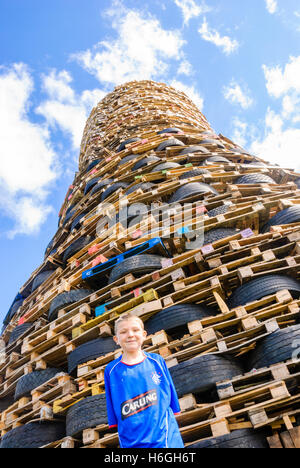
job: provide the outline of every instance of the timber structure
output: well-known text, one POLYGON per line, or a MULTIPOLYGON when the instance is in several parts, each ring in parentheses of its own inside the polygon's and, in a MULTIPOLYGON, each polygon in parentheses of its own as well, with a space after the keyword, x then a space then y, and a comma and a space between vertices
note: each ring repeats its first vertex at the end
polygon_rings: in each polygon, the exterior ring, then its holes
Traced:
POLYGON ((217 135, 204 116, 185 94, 163 84, 150 81, 134 81, 118 87, 93 109, 84 129, 79 158, 79 167, 59 212, 58 229, 46 249, 44 258, 19 291, 5 318, 0 343, 0 448, 117 448, 119 443, 117 433, 107 425, 104 379, 104 367, 121 353, 112 340, 114 322, 122 313, 133 310, 143 321, 148 335, 143 347, 146 351, 160 354, 166 360, 180 400, 181 413, 176 416, 186 448, 300 448, 300 176, 292 168, 276 165, 251 154, 221 134, 217 135))

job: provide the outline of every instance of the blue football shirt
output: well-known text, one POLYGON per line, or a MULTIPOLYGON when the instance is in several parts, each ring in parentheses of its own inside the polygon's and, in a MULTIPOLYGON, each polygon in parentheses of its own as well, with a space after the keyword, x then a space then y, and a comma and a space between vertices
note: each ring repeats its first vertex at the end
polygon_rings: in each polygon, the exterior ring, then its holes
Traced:
POLYGON ((184 446, 174 414, 179 413, 180 408, 176 391, 168 369, 164 360, 160 355, 144 352, 144 359, 139 363, 132 365, 122 362, 122 356, 107 365, 104 375, 107 406, 108 422, 110 427, 118 427, 120 446, 124 448, 180 448, 184 446))

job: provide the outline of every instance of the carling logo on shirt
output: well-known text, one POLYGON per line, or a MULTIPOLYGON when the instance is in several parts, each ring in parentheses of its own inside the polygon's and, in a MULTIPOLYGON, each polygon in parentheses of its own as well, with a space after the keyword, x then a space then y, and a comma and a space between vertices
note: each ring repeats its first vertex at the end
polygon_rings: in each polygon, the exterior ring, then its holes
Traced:
POLYGON ((158 400, 157 391, 154 389, 142 394, 137 396, 132 399, 126 401, 121 404, 121 410, 122 420, 123 420, 144 410, 150 407, 158 404, 158 400))

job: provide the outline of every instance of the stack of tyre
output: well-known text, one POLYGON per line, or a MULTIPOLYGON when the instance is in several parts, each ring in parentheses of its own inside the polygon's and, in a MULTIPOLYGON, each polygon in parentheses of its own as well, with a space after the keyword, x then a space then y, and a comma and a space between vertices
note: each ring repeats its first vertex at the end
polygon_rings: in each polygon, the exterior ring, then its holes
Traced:
MULTIPOLYGON (((300 324, 277 330, 258 342, 256 348, 243 358, 234 358, 228 353, 213 353, 201 355, 169 368, 179 397, 189 393, 195 394, 200 402, 215 402, 217 397, 216 383, 250 371, 291 359, 295 353, 294 343, 300 339, 300 324)), ((162 154, 169 148, 178 148, 181 156, 198 153, 203 156, 200 168, 196 166, 183 173, 179 178, 184 183, 166 200, 169 205, 188 201, 205 200, 218 194, 214 187, 193 178, 210 173, 211 166, 232 164, 230 160, 220 155, 210 156, 211 148, 226 149, 219 138, 208 132, 198 143, 186 148, 180 138, 180 128, 165 128, 157 133, 169 135, 156 149, 156 155, 143 157, 136 154, 127 155, 119 162, 119 167, 137 159, 131 171, 142 169, 146 174, 148 165, 153 173, 182 168, 178 163, 161 161, 162 154)), ((2 437, 0 448, 35 448, 59 440, 65 436, 78 437, 82 430, 107 423, 105 394, 85 398, 74 405, 67 412, 66 421, 35 421, 12 430, 2 437)), ((23 397, 30 396, 30 392, 54 376, 65 372, 75 377, 78 366, 116 350, 116 344, 110 336, 86 342, 67 355, 67 368, 57 369, 51 368, 22 376, 18 381, 15 394, 0 400, 0 411, 4 410, 14 402, 23 397)), ((188 332, 187 323, 214 315, 217 311, 202 305, 188 303, 170 306, 145 322, 145 330, 151 335, 164 329, 171 337, 179 338, 188 332)), ((300 298, 300 284, 298 280, 288 276, 269 274, 248 282, 232 292, 228 300, 228 307, 234 308, 287 289, 294 298, 300 298)), ((111 270, 108 276, 97 285, 97 289, 115 282, 131 273, 138 277, 161 269, 163 257, 152 254, 141 254, 126 259, 111 270)), ((189 447, 210 448, 266 448, 266 433, 243 429, 224 436, 195 443, 189 447)), ((84 195, 97 196, 101 203, 120 188, 127 194, 141 188, 144 192, 151 191, 156 185, 143 181, 129 188, 129 182, 114 182, 115 173, 105 179, 95 178, 89 179, 84 188, 84 195)), ((84 287, 57 295, 52 302, 48 314, 48 322, 55 321, 61 309, 86 299, 95 289, 84 287)), ((278 213, 265 225, 260 228, 262 233, 268 232, 273 226, 300 222, 300 207, 291 207, 278 213)), ((88 212, 78 214, 76 205, 71 202, 59 224, 69 232, 81 229, 83 218, 88 212)), ((94 237, 84 235, 70 245, 61 256, 62 267, 66 269, 70 258, 93 241, 94 237)), ((246 173, 236 178, 235 185, 259 184, 276 184, 275 180, 264 173, 246 173)), ((234 228, 212 229, 204 234, 204 245, 236 235, 239 231, 234 228)), ((53 273, 53 269, 41 271, 35 278, 26 297, 44 284, 53 273)), ((33 325, 24 322, 12 331, 8 345, 16 343, 33 325)), ((4 321, 4 326, 8 325, 23 303, 25 296, 17 295, 4 321)), ((208 212, 210 218, 226 213, 230 209, 230 205, 223 205, 208 212)), ((59 246, 54 237, 46 248, 45 256, 55 253, 59 246)), ((89 163, 83 171, 83 178, 88 177, 99 159, 89 163)), ((139 222, 142 218, 128 209, 126 221, 139 222)), ((122 152, 129 143, 140 141, 139 137, 122 141, 117 151, 122 152)), ((259 167, 259 161, 252 161, 259 167)), ((241 152, 240 148, 231 151, 241 152)), ((118 222, 124 219, 119 215, 118 222)))

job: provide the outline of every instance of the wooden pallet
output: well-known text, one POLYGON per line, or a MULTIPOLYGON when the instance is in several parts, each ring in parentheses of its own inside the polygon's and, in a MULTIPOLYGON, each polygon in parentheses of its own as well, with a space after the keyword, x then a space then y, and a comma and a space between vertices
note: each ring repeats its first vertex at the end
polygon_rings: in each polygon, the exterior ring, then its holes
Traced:
POLYGON ((62 439, 40 447, 42 449, 73 449, 80 448, 82 442, 77 439, 70 437, 66 437, 62 439))
MULTIPOLYGON (((284 383, 278 382, 278 383, 267 386, 258 390, 250 391, 241 397, 234 399, 225 403, 218 403, 206 405, 194 404, 192 409, 185 406, 185 411, 176 417, 184 441, 187 447, 192 443, 212 437, 217 437, 228 434, 232 431, 238 428, 252 428, 251 415, 254 410, 269 405, 275 406, 281 401, 290 397, 284 383)), ((117 434, 112 434, 102 435, 103 427, 87 429, 84 432, 83 443, 89 448, 114 448, 118 447, 118 439, 117 434)), ((185 402, 191 399, 190 395, 184 398, 185 402)), ((183 406, 183 399, 181 403, 183 406)))
POLYGON ((223 400, 240 393, 251 387, 251 388, 258 387, 267 383, 268 382, 280 380, 287 382, 294 378, 297 379, 300 374, 300 360, 293 360, 295 359, 282 363, 276 364, 267 368, 263 368, 255 370, 240 376, 234 377, 233 379, 220 382, 216 385, 217 390, 220 400, 223 400))
MULTIPOLYGON (((68 280, 69 281, 64 280, 64 281, 60 286, 59 290, 62 291, 62 286, 64 289, 68 289, 73 286, 73 287, 79 285, 81 280, 81 277, 82 269, 79 269, 78 273, 73 272, 71 276, 68 280)), ((38 307, 34 307, 32 311, 30 311, 30 315, 26 319, 33 320, 37 315, 38 314, 42 314, 43 312, 47 312, 48 309, 46 305, 48 301, 46 301, 45 307, 43 307, 44 304, 38 307)), ((47 300, 47 295, 51 300, 53 298, 56 293, 55 291, 48 291, 46 294, 46 298, 47 300)), ((118 242, 118 244, 115 251, 116 253, 123 250, 122 249, 123 247, 118 242)), ((83 269, 87 269, 87 268, 92 265, 88 265, 83 269)), ((238 241, 238 238, 235 238, 236 241, 238 241)), ((218 247, 219 243, 215 245, 218 247)), ((226 240, 226 243, 228 243, 228 240, 226 240)), ((279 230, 282 231, 282 229, 279 230)))
POLYGON ((103 322, 110 323, 119 317, 123 313, 131 311, 135 311, 136 315, 147 317, 151 314, 162 309, 160 301, 158 301, 158 295, 154 289, 150 289, 143 294, 142 294, 126 302, 107 311, 106 304, 102 305, 103 310, 101 314, 97 317, 78 327, 72 330, 72 338, 76 338, 76 337, 81 335, 83 332, 96 326, 103 322), (141 306, 148 303, 149 303, 149 307, 141 306))
POLYGON ((1 437, 13 429, 27 423, 36 418, 47 419, 53 419, 53 405, 57 398, 73 392, 77 389, 71 377, 66 374, 59 374, 38 387, 31 392, 31 397, 23 397, 1 414, 1 421, 0 425, 1 429, 1 437))
POLYGON ((55 400, 53 406, 53 414, 61 416, 66 414, 69 408, 83 399, 87 397, 92 396, 98 395, 104 393, 104 383, 101 384, 97 383, 90 386, 85 388, 85 389, 75 393, 71 391, 66 395, 61 398, 55 400))
POLYGON ((299 426, 295 427, 294 428, 291 422, 291 427, 288 431, 282 432, 279 435, 278 433, 272 436, 267 438, 269 445, 271 449, 299 449, 300 447, 300 428, 299 426))
MULTIPOLYGON (((214 351, 229 350, 234 342, 228 342, 228 348, 226 342, 226 337, 235 338, 232 334, 234 327, 237 326, 237 334, 243 330, 246 331, 253 330, 259 326, 259 322, 266 321, 266 330, 274 330, 278 325, 274 320, 276 316, 284 322, 284 316, 287 315, 287 321, 299 315, 299 309, 300 301, 294 301, 286 290, 285 294, 277 294, 251 304, 245 308, 240 308, 223 315, 204 319, 187 323, 186 327, 182 327, 182 338, 175 340, 170 338, 164 330, 158 332, 153 336, 147 337, 144 343, 144 349, 149 352, 156 352, 160 354, 164 357, 171 357, 173 353, 182 350, 188 350, 196 344, 202 344, 205 352, 216 343, 217 347, 214 351)), ((107 357, 102 357, 78 366, 77 382, 79 386, 83 387, 91 383, 103 381, 105 364, 102 364, 107 357)), ((114 359, 114 353, 111 353, 111 358, 114 359)), ((171 360, 173 364, 178 361, 171 360)))
MULTIPOLYGON (((43 362, 53 362, 51 356, 58 355, 60 358, 64 352, 73 350, 76 345, 81 344, 100 335, 98 329, 90 329, 82 336, 80 340, 67 340, 66 333, 61 332, 61 328, 57 328, 60 332, 57 334, 55 330, 48 330, 47 331, 44 337, 41 333, 37 333, 36 342, 32 341, 31 343, 35 344, 35 347, 30 348, 31 344, 28 340, 26 344, 27 349, 24 348, 24 352, 30 352, 32 360, 43 362), (50 331, 52 336, 47 342, 44 342, 45 338, 50 331)), ((223 305, 223 300, 221 296, 219 298, 220 284, 215 283, 212 287, 210 283, 205 287, 204 281, 201 285, 203 292, 197 294, 197 300, 202 299, 214 300, 218 297, 219 304, 223 305)), ((173 303, 181 303, 185 301, 177 291, 171 296, 173 303)), ((243 325, 250 327, 256 324, 247 317, 247 319, 241 319, 241 323, 251 322, 253 325, 243 325)), ((169 299, 170 295, 163 299, 164 307, 170 305, 169 299)), ((68 333, 72 333, 74 323, 73 320, 68 329, 68 333)), ((21 361, 18 365, 13 363, 13 370, 25 361, 21 361)), ((186 295, 186 287, 183 291, 186 295)), ((182 290, 179 289, 179 293, 182 293, 182 290)), ((224 311, 228 313, 228 309, 224 311)), ((190 298, 189 293, 188 296, 190 298)))
MULTIPOLYGON (((228 353, 236 356, 252 350, 257 342, 272 333, 278 326, 277 322, 271 321, 265 324, 234 336, 229 336, 224 339, 219 339, 213 340, 209 333, 202 336, 202 340, 206 338, 206 342, 202 342, 200 338, 200 334, 189 337, 185 336, 180 340, 170 341, 164 331, 157 334, 158 344, 150 346, 145 345, 145 351, 161 354, 166 360, 168 367, 172 367, 181 362, 203 354, 212 353, 228 353)), ((84 388, 95 383, 104 383, 104 370, 106 365, 120 355, 119 351, 116 353, 110 353, 105 356, 102 356, 94 360, 78 366, 78 374, 77 383, 80 388, 84 388)))

